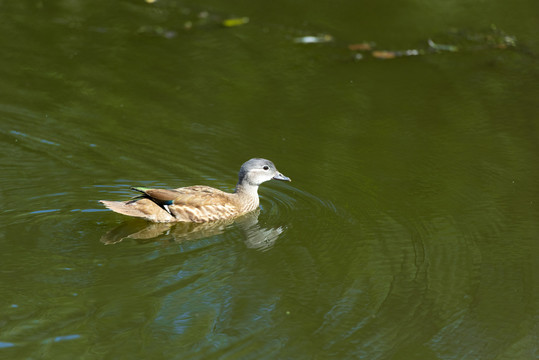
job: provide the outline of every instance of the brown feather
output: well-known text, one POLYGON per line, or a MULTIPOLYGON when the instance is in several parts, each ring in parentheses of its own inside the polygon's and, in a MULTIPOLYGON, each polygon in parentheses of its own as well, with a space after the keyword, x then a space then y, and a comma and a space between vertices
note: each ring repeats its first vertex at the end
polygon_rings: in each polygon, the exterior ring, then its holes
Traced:
POLYGON ((207 186, 198 185, 194 186, 179 188, 172 190, 178 195, 173 199, 174 205, 196 206, 216 205, 214 206, 231 204, 236 205, 236 198, 233 194, 227 193, 217 189, 207 186))
POLYGON ((149 196, 157 200, 166 201, 172 201, 179 195, 177 191, 173 189, 148 189, 144 192, 149 196))
POLYGON ((155 222, 165 222, 176 221, 173 216, 166 211, 154 202, 149 199, 143 199, 133 200, 125 202, 100 200, 101 203, 111 210, 118 213, 130 216, 143 218, 155 222))

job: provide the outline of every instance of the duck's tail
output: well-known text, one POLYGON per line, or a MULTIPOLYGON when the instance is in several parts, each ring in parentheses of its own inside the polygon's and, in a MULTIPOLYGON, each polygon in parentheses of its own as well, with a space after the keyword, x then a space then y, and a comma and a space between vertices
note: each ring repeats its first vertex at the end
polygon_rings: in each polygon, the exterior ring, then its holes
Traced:
POLYGON ((141 198, 124 202, 120 201, 114 201, 100 200, 101 203, 112 211, 128 216, 137 217, 156 222, 168 222, 175 221, 174 217, 151 200, 145 198, 141 198))
POLYGON ((115 212, 125 215, 137 217, 146 217, 146 215, 138 208, 132 204, 127 204, 130 202, 114 201, 100 200, 99 202, 103 204, 106 207, 115 212))

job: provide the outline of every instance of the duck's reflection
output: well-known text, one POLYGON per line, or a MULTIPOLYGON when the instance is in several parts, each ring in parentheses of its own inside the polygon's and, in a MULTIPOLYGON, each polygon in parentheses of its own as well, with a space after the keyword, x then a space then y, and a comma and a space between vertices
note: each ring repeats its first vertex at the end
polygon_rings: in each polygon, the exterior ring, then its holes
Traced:
POLYGON ((258 210, 235 219, 224 220, 205 223, 152 223, 144 220, 134 219, 126 221, 109 231, 101 237, 101 242, 107 245, 119 243, 125 239, 132 239, 143 242, 156 240, 159 237, 164 236, 176 242, 180 242, 200 239, 218 235, 224 233, 226 229, 234 225, 241 231, 245 243, 248 248, 260 250, 269 250, 275 243, 280 234, 284 231, 285 227, 281 226, 274 228, 265 228, 260 226, 258 219, 260 211, 258 210))
POLYGON ((264 251, 272 248, 279 236, 284 231, 285 227, 281 226, 277 227, 261 227, 258 221, 258 217, 260 210, 247 214, 237 219, 236 223, 243 235, 244 241, 247 247, 250 248, 264 251))

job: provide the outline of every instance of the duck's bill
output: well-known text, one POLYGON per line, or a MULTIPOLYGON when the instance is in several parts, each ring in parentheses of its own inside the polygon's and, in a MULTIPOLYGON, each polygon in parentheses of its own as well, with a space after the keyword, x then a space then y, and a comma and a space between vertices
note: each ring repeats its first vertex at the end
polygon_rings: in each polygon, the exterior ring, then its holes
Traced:
POLYGON ((287 177, 280 173, 279 173, 273 177, 273 179, 285 181, 290 181, 292 180, 288 177, 287 177))

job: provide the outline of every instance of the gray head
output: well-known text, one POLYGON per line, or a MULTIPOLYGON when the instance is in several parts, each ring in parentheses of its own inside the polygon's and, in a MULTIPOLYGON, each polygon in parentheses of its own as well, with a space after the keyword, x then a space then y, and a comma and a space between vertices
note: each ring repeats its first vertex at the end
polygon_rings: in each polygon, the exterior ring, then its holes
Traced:
POLYGON ((240 168, 238 185, 247 186, 247 185, 254 186, 258 186, 264 182, 274 179, 278 180, 291 181, 290 179, 279 172, 271 161, 260 158, 253 158, 244 163, 240 168))

